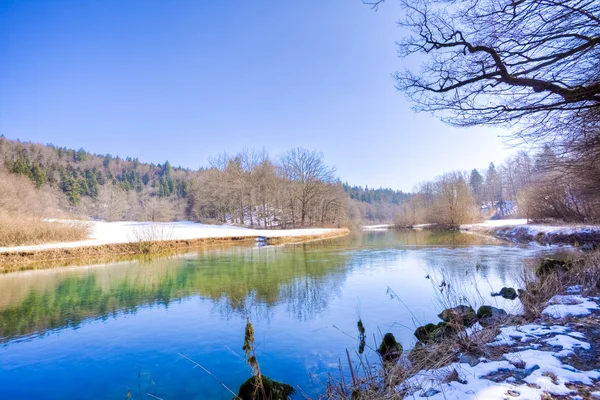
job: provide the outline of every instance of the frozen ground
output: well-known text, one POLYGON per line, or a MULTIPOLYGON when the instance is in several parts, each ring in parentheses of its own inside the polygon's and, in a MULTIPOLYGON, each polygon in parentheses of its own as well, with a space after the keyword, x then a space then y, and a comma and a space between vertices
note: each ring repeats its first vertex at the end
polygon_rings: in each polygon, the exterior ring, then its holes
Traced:
POLYGON ((400 391, 407 391, 405 399, 426 398, 438 400, 463 399, 541 399, 558 398, 581 399, 600 398, 599 384, 600 372, 597 368, 597 360, 586 365, 585 359, 594 359, 598 350, 591 347, 598 346, 597 337, 590 337, 591 332, 597 330, 598 316, 592 313, 599 308, 596 298, 585 298, 577 294, 573 294, 566 296, 555 296, 544 311, 545 319, 536 324, 503 327, 491 346, 511 346, 500 360, 488 360, 482 357, 476 366, 458 362, 439 369, 422 371, 396 388, 400 391), (589 317, 589 321, 566 322, 565 316, 589 317), (591 321, 592 329, 586 329, 586 323, 591 321))
MULTIPOLYGON (((90 239, 82 241, 73 242, 51 243, 38 245, 0 248, 0 252, 42 250, 60 248, 71 248, 109 244, 134 242, 140 240, 168 240, 210 238, 221 238, 247 236, 264 236, 269 237, 321 235, 337 231, 334 229, 300 229, 278 230, 262 230, 224 225, 209 225, 190 222, 172 222, 168 223, 146 222, 115 222, 93 221, 94 222, 84 222, 90 226, 90 239)), ((71 221, 70 223, 85 223, 71 221)))

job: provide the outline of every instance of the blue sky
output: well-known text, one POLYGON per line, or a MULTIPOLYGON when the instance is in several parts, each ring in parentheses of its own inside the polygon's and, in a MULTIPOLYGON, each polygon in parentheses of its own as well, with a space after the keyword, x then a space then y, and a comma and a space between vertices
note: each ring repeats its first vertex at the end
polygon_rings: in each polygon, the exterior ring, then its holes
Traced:
POLYGON ((401 8, 391 0, 375 12, 357 0, 250 1, 78 0, 0 0, 0 132, 9 138, 80 148, 96 153, 138 157, 142 161, 164 162, 194 168, 206 165, 209 158, 221 152, 235 153, 245 147, 265 147, 273 157, 296 145, 322 151, 344 181, 355 184, 411 190, 416 183, 451 170, 487 166, 490 161, 499 162, 510 153, 498 137, 506 132, 482 128, 460 129, 447 126, 428 114, 415 114, 401 92, 395 90, 391 74, 411 62, 397 58, 395 42, 403 34, 395 23, 401 16, 401 8))

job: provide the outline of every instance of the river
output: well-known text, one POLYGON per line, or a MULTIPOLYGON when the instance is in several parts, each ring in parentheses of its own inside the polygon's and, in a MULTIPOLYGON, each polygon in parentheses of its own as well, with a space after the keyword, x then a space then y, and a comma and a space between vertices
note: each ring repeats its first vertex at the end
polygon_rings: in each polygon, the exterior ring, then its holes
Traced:
POLYGON ((242 353, 246 317, 254 323, 258 359, 263 374, 298 387, 311 397, 320 394, 329 373, 337 377, 339 359, 347 371, 346 349, 357 358, 357 320, 361 318, 367 330, 366 357, 373 357, 372 348, 385 332, 392 332, 407 350, 414 344, 415 325, 438 321, 436 316, 446 303, 467 302, 475 306, 485 303, 518 312, 519 302, 489 297, 492 291, 515 284, 525 264, 556 249, 538 246, 517 246, 470 234, 406 230, 365 232, 338 239, 281 247, 234 246, 211 248, 175 257, 132 261, 85 267, 65 267, 0 275, 0 399, 126 399, 148 399, 147 392, 164 399, 229 399, 233 397, 212 377, 179 354, 183 354, 203 366, 234 391, 251 375, 242 353))

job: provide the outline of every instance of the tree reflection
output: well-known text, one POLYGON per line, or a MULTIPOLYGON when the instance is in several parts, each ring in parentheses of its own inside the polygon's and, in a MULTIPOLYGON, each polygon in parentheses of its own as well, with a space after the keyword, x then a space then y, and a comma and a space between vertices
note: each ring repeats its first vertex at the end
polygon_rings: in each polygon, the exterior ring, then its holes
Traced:
MULTIPOLYGON (((211 252, 194 258, 163 260, 142 264, 135 263, 95 268, 83 273, 75 270, 46 290, 31 290, 21 301, 4 306, 0 311, 0 341, 7 341, 17 337, 43 333, 55 329, 77 326, 87 319, 104 319, 122 313, 135 313, 139 307, 151 305, 165 305, 192 296, 198 296, 211 300, 222 317, 229 318, 233 315, 242 315, 267 317, 273 307, 281 304, 286 312, 301 320, 309 319, 324 311, 344 278, 348 255, 334 251, 327 252, 327 247, 303 245, 283 248, 235 249, 225 252, 211 252)), ((49 274, 39 275, 24 275, 23 280, 52 278, 49 274)), ((0 278, 0 293, 4 283, 0 278)))

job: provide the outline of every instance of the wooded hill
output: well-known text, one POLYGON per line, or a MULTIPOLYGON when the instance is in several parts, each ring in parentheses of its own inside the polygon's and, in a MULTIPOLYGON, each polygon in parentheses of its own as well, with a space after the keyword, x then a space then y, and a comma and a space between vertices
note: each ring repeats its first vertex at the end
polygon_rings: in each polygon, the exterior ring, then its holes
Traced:
POLYGON ((54 146, 20 142, 0 137, 0 175, 7 179, 11 176, 25 176, 39 190, 44 192, 53 201, 46 208, 66 211, 77 215, 108 220, 140 220, 163 221, 188 219, 201 221, 226 222, 266 227, 331 226, 346 225, 364 220, 378 222, 392 219, 396 208, 407 195, 390 189, 364 189, 341 184, 335 173, 335 169, 325 164, 323 154, 299 148, 288 151, 275 161, 264 151, 246 150, 234 155, 222 154, 213 159, 208 167, 196 170, 172 166, 167 160, 164 164, 143 163, 136 158, 94 154, 81 149, 77 150, 54 146))

